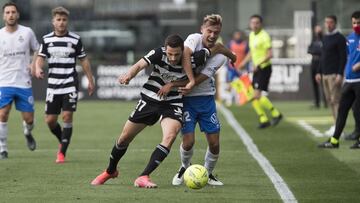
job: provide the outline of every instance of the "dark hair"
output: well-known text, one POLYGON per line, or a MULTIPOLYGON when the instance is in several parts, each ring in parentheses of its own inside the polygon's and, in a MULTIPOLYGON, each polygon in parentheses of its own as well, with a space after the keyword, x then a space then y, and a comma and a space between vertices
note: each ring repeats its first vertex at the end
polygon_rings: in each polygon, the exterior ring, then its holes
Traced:
POLYGON ((184 48, 184 41, 180 36, 176 34, 171 34, 173 35, 169 35, 165 40, 165 49, 168 46, 173 47, 171 48, 181 47, 181 50, 185 49, 184 48))
POLYGON ((3 12, 4 11, 6 7, 10 6, 14 6, 15 7, 17 11, 19 11, 18 6, 13 2, 8 2, 4 4, 2 8, 3 8, 3 12))
POLYGON ((331 19, 335 22, 336 25, 337 23, 337 17, 334 15, 329 15, 325 17, 331 19))
POLYGON ((351 18, 359 19, 360 17, 360 10, 353 12, 353 15, 352 13, 351 18))
POLYGON ((251 16, 250 19, 254 18, 258 18, 261 24, 263 21, 263 20, 262 16, 258 15, 259 14, 255 14, 251 16))

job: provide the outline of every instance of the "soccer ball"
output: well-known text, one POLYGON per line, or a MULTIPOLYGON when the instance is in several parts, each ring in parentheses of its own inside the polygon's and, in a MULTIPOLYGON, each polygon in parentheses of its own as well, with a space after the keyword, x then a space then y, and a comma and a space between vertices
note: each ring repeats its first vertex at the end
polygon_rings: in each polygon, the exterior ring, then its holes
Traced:
POLYGON ((184 174, 184 181, 186 186, 191 189, 200 189, 204 187, 207 184, 208 180, 208 172, 206 168, 204 166, 196 164, 197 165, 192 165, 186 169, 185 173, 184 174))

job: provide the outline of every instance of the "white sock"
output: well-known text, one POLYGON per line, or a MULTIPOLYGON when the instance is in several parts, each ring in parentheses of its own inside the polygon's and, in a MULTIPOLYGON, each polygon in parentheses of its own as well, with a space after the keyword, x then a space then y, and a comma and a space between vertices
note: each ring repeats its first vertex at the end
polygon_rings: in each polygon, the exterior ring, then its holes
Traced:
POLYGON ((219 157, 219 154, 215 154, 217 155, 211 153, 208 147, 207 150, 207 151, 205 155, 205 162, 204 166, 208 171, 209 174, 213 174, 212 173, 215 167, 217 161, 219 157))
POLYGON ((7 146, 7 141, 8 129, 7 122, 0 122, 0 152, 7 151, 8 151, 7 146))
POLYGON ((34 123, 32 124, 27 124, 24 120, 23 122, 23 126, 24 132, 23 130, 24 134, 24 135, 28 135, 31 134, 31 130, 32 131, 34 127, 34 123))
POLYGON ((190 165, 191 159, 193 155, 193 148, 192 148, 188 151, 184 150, 181 144, 180 147, 180 156, 182 164, 182 165, 184 168, 188 168, 190 165))

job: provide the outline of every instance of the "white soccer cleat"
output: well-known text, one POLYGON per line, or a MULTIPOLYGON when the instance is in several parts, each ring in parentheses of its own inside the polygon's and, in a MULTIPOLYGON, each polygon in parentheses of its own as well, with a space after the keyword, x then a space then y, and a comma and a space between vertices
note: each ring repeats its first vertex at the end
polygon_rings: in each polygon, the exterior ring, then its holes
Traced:
POLYGON ((208 185, 215 186, 223 186, 224 184, 216 178, 211 174, 210 173, 208 181, 208 185))
POLYGON ((184 181, 184 180, 183 176, 186 169, 185 168, 181 166, 179 170, 175 175, 173 178, 172 183, 172 185, 177 186, 181 185, 184 181))

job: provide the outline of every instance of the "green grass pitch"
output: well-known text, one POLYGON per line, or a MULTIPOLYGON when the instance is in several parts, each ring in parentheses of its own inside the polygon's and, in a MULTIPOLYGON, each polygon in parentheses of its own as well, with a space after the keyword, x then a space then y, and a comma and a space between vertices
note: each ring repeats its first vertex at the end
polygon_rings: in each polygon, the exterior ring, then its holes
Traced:
MULTIPOLYGON (((67 162, 61 165, 55 164, 57 141, 44 124, 44 103, 36 102, 36 127, 33 133, 37 141, 37 151, 31 152, 27 149, 23 135, 20 114, 13 108, 9 121, 9 159, 0 161, 0 202, 208 202, 278 202, 282 201, 271 182, 256 162, 249 154, 240 139, 219 113, 222 124, 220 158, 214 172, 225 185, 221 187, 206 187, 200 190, 191 190, 183 186, 177 187, 171 186, 171 180, 180 165, 179 152, 180 136, 175 142, 168 157, 150 177, 159 185, 158 189, 141 189, 133 187, 133 181, 144 168, 154 148, 161 140, 161 130, 158 124, 147 128, 137 136, 120 162, 118 168, 120 172, 119 178, 112 179, 102 186, 90 186, 90 181, 106 168, 110 151, 128 116, 135 106, 136 102, 111 101, 107 102, 88 102, 80 101, 78 110, 75 114, 73 137, 67 155, 67 162)), ((229 107, 239 122, 251 136, 260 150, 284 179, 299 202, 359 202, 360 176, 360 150, 352 150, 348 148, 353 142, 341 140, 339 150, 318 150, 315 145, 327 138, 316 138, 296 124, 298 118, 326 117, 330 115, 330 110, 315 111, 308 109, 308 104, 304 102, 279 102, 275 104, 284 112, 285 120, 276 127, 265 130, 256 130, 256 117, 250 106, 229 107)), ((195 152, 192 163, 202 164, 206 148, 206 142, 203 135, 197 130, 195 152)), ((326 123, 313 123, 314 127, 323 131, 330 125, 326 123)), ((350 132, 353 127, 353 120, 349 119, 346 131, 350 132)))

